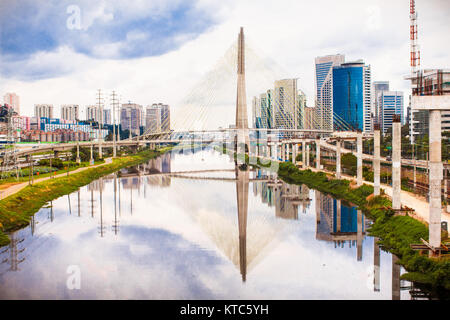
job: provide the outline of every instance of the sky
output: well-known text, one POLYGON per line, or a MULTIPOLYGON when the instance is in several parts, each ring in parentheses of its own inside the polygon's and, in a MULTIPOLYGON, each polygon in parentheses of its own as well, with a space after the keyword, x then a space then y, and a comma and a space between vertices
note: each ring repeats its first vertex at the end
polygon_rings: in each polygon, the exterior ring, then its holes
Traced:
MULTIPOLYGON (((347 61, 362 59, 372 67, 372 80, 390 80, 391 90, 405 91, 405 102, 409 91, 409 83, 403 79, 409 72, 409 0, 317 0, 313 1, 299 0, 222 1, 214 0, 141 0, 131 1, 1 0, 0 5, 0 95, 15 91, 21 98, 21 114, 33 116, 34 104, 43 103, 53 104, 58 117, 60 104, 77 104, 81 106, 81 119, 86 105, 95 104, 97 89, 102 89, 108 108, 110 93, 114 90, 121 96, 121 102, 134 102, 144 106, 160 102, 169 104, 174 113, 186 106, 185 102, 194 88, 201 90, 209 71, 224 62, 224 55, 236 41, 240 26, 244 28, 247 43, 265 64, 263 68, 276 69, 277 78, 298 78, 298 86, 307 94, 309 106, 314 104, 314 57, 331 54, 344 54, 347 61)), ((422 68, 448 68, 450 25, 447 21, 450 13, 450 0, 416 0, 422 68)), ((215 86, 227 97, 217 106, 211 105, 208 111, 216 124, 226 126, 233 122, 235 98, 234 74, 216 78, 215 86), (220 81, 228 84, 221 87, 220 81)), ((261 69, 256 63, 253 69, 247 70, 247 103, 250 114, 251 97, 269 89, 270 83, 259 81, 261 69)), ((246 62, 251 65, 251 56, 246 62)))

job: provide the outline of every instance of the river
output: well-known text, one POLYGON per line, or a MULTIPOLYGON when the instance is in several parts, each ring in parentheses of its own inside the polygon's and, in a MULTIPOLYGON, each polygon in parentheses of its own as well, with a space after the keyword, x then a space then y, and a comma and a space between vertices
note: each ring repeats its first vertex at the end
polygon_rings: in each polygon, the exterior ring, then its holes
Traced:
POLYGON ((29 226, 10 235, 12 244, 0 249, 0 298, 5 299, 322 299, 411 299, 416 291, 411 283, 399 280, 399 276, 406 271, 395 263, 396 258, 378 247, 374 238, 365 233, 371 222, 353 207, 307 187, 289 185, 279 180, 274 173, 257 170, 240 171, 230 157, 211 149, 195 151, 172 151, 137 167, 127 169, 95 181, 73 193, 54 200, 38 211, 29 226))

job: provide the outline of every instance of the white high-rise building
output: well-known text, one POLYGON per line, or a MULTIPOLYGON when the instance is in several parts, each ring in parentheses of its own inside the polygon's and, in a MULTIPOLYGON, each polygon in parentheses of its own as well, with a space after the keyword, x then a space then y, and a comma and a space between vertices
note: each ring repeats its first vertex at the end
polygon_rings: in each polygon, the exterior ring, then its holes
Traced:
POLYGON ((53 118, 53 105, 51 104, 35 104, 35 111, 34 115, 39 119, 42 117, 51 118, 53 118))
POLYGON ((126 131, 124 130, 129 130, 132 134, 136 135, 140 135, 140 129, 142 122, 142 106, 134 103, 127 103, 122 105, 120 111, 120 120, 121 130, 126 131))
POLYGON ((363 131, 366 132, 372 132, 373 130, 373 118, 374 116, 372 112, 372 98, 371 90, 372 92, 371 71, 371 66, 369 65, 365 65, 363 71, 364 69, 364 93, 363 97, 364 101, 364 126, 363 131))
POLYGON ((90 105, 86 106, 86 113, 85 120, 88 120, 95 121, 101 124, 104 124, 104 110, 103 108, 98 106, 99 105, 90 105))
POLYGON ((317 114, 320 119, 316 119, 319 127, 326 130, 333 130, 333 74, 332 70, 334 66, 338 66, 345 62, 345 56, 340 54, 335 55, 329 55, 315 58, 315 77, 316 99, 317 114))
POLYGON ((61 105, 61 114, 60 118, 64 120, 75 121, 79 119, 79 106, 77 105, 61 105))
POLYGON ((384 134, 388 129, 392 127, 392 125, 394 114, 399 115, 401 119, 401 123, 404 123, 404 111, 403 113, 404 105, 404 101, 403 92, 399 91, 380 91, 377 96, 377 104, 379 107, 379 114, 380 128, 384 134))
POLYGON ((17 112, 18 115, 20 115, 20 98, 17 94, 13 93, 6 93, 4 96, 4 103, 10 105, 8 106, 12 106, 15 112, 17 112))

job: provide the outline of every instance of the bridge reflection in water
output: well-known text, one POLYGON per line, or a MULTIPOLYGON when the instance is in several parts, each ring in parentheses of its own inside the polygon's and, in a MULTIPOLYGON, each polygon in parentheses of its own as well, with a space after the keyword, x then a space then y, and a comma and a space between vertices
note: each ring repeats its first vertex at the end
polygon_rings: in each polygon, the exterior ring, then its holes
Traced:
MULTIPOLYGON (((232 163, 224 169, 210 169, 186 171, 182 172, 172 166, 173 158, 179 156, 176 152, 165 154, 144 164, 132 168, 124 169, 117 173, 95 181, 88 186, 86 192, 82 193, 85 199, 80 200, 80 191, 73 193, 66 198, 68 216, 77 217, 87 216, 97 220, 97 237, 104 238, 110 227, 111 235, 120 236, 120 224, 122 219, 133 214, 133 198, 146 199, 146 193, 150 195, 155 188, 185 188, 174 182, 188 178, 197 178, 207 184, 209 179, 216 179, 226 184, 234 183, 236 191, 236 210, 212 211, 186 208, 185 212, 216 247, 218 252, 229 260, 239 272, 242 282, 249 282, 248 274, 275 252, 282 239, 299 232, 299 224, 307 224, 311 212, 315 214, 315 239, 320 243, 330 243, 337 250, 343 250, 345 244, 356 251, 356 261, 363 261, 363 242, 367 236, 366 231, 370 224, 356 208, 305 186, 289 185, 280 180, 275 172, 251 169, 243 165, 232 163), (252 200, 258 197, 261 203, 272 209, 256 215, 248 212, 253 209, 249 196, 252 191, 252 200), (113 194, 104 199, 105 188, 113 182, 113 194), (114 202, 112 216, 105 209, 109 202, 114 202)), ((21 271, 20 265, 36 250, 36 245, 46 245, 41 241, 43 231, 50 230, 53 223, 58 222, 58 214, 54 214, 52 202, 47 207, 40 210, 47 212, 45 219, 33 217, 29 228, 11 234, 11 244, 0 252, 0 283, 3 276, 13 271, 21 271)), ((380 249, 374 238, 373 268, 370 278, 372 290, 377 293, 382 290, 381 276, 380 249)), ((401 289, 418 293, 416 289, 400 282, 401 267, 396 264, 396 257, 392 257, 392 299, 399 299, 401 289)))
MULTIPOLYGON (((197 216, 197 220, 204 230, 217 246, 236 266, 240 271, 243 283, 246 281, 247 271, 253 267, 252 262, 256 261, 260 262, 264 257, 274 246, 269 244, 276 238, 276 234, 287 227, 281 223, 277 225, 265 219, 260 219, 251 223, 251 228, 250 249, 247 242, 248 224, 248 198, 250 181, 252 181, 254 195, 259 195, 263 203, 275 208, 275 216, 282 219, 299 220, 299 212, 306 213, 312 202, 310 189, 305 185, 298 186, 285 183, 273 172, 267 172, 261 169, 251 170, 245 165, 240 165, 235 161, 235 179, 236 186, 238 242, 233 241, 236 237, 235 227, 233 221, 226 221, 223 217, 197 216)), ((363 257, 362 243, 366 234, 365 230, 370 226, 371 222, 365 218, 361 211, 349 204, 343 204, 341 200, 314 190, 316 217, 316 239, 334 243, 334 248, 343 248, 347 242, 349 248, 356 247, 356 260, 361 261, 363 257)), ((233 178, 207 177, 189 177, 193 173, 202 173, 200 171, 179 173, 173 176, 170 170, 170 154, 166 154, 161 157, 137 168, 137 175, 152 174, 146 178, 149 184, 163 187, 170 186, 171 179, 181 178, 231 181, 233 178)), ((400 299, 400 266, 395 263, 399 259, 393 255, 392 262, 392 299, 400 299)), ((376 293, 380 291, 380 250, 375 237, 374 248, 373 289, 376 293)), ((226 170, 204 170, 203 173, 222 171, 226 170)), ((411 288, 404 285, 403 290, 411 288)), ((137 187, 139 180, 134 180, 137 187)))

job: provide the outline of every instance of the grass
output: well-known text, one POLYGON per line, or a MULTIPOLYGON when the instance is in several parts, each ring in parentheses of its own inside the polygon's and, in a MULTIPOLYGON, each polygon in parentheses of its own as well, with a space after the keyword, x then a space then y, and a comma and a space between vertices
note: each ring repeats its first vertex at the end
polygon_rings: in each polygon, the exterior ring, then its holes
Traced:
POLYGON ((114 159, 112 163, 89 169, 63 177, 48 180, 28 186, 20 191, 0 201, 0 247, 9 244, 9 239, 5 233, 18 230, 28 225, 31 217, 44 205, 49 201, 77 190, 80 187, 88 184, 92 181, 116 171, 122 168, 139 164, 157 156, 164 152, 170 150, 170 147, 157 151, 145 150, 136 154, 114 159))
MULTIPOLYGON (((51 169, 47 166, 33 166, 33 173, 34 179, 56 175, 67 172, 67 169, 58 169, 54 167, 51 168, 55 171, 47 172, 51 169), (40 169, 45 172, 46 173, 41 173, 40 169), (40 172, 39 175, 37 175, 37 172, 40 172)), ((0 185, 5 184, 12 184, 24 182, 29 182, 29 168, 21 169, 18 180, 15 176, 11 176, 7 178, 0 179, 0 185)), ((75 163, 70 163, 64 162, 69 169, 69 172, 79 169, 79 168, 89 166, 89 162, 81 162, 80 165, 75 165, 75 163)), ((104 163, 104 159, 100 161, 96 161, 95 164, 104 163)))

